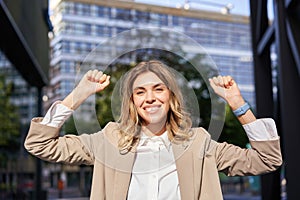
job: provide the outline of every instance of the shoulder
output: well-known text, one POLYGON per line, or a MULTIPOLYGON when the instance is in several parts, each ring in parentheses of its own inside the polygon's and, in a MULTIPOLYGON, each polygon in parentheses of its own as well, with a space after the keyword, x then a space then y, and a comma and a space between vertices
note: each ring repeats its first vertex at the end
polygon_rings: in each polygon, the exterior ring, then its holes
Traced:
POLYGON ((118 140, 119 127, 118 123, 113 122, 109 122, 103 129, 99 131, 92 134, 83 134, 79 135, 80 140, 84 143, 84 145, 89 147, 91 149, 97 149, 104 144, 112 144, 115 146, 117 146, 118 140))
POLYGON ((117 144, 119 137, 120 131, 120 127, 119 123, 115 122, 109 122, 103 129, 102 131, 105 138, 111 142, 111 143, 116 144, 117 144))
POLYGON ((97 136, 101 135, 107 137, 113 137, 117 136, 117 134, 119 131, 119 123, 113 122, 108 122, 101 130, 92 134, 89 135, 93 136, 97 136))
POLYGON ((109 137, 111 136, 119 133, 120 127, 119 123, 115 122, 110 122, 106 124, 106 125, 103 129, 103 133, 109 137))
POLYGON ((196 128, 192 128, 192 132, 193 132, 191 149, 192 149, 197 152, 200 151, 200 157, 205 156, 214 155, 218 145, 220 144, 216 141, 212 139, 210 134, 207 130, 202 127, 198 127, 196 128))
POLYGON ((193 128, 191 129, 193 134, 192 133, 192 138, 196 140, 208 140, 206 139, 210 140, 211 138, 210 134, 202 127, 195 127, 197 128, 193 128))
POLYGON ((115 122, 108 122, 105 126, 103 130, 108 130, 109 131, 117 129, 119 129, 119 123, 115 122))

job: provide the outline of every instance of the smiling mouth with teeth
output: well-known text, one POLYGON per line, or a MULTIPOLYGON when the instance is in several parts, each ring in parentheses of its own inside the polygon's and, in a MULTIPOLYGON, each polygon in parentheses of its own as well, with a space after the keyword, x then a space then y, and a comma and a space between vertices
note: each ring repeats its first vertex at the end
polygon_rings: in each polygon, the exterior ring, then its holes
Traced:
POLYGON ((160 109, 160 106, 156 106, 152 107, 148 107, 144 109, 149 113, 154 113, 160 109))

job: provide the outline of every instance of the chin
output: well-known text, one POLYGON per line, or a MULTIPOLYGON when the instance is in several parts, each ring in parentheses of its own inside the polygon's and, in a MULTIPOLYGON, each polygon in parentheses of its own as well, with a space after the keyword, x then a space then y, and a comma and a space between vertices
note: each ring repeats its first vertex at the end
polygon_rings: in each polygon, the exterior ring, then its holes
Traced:
POLYGON ((153 118, 148 118, 147 122, 149 123, 147 124, 165 124, 166 120, 166 117, 158 117, 160 118, 156 117, 151 117, 153 118))

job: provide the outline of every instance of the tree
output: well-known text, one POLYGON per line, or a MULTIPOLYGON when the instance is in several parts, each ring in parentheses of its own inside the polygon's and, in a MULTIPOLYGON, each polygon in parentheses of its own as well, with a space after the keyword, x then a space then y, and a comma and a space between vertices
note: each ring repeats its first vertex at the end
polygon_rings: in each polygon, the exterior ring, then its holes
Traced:
POLYGON ((0 110, 1 108, 0 116, 0 120, 1 124, 0 129, 0 159, 2 166, 0 167, 4 167, 8 158, 15 155, 19 151, 20 143, 20 123, 16 107, 10 102, 10 98, 12 94, 13 90, 13 83, 7 83, 5 76, 6 75, 0 74, 0 110))
POLYGON ((243 148, 245 148, 247 143, 249 143, 248 137, 247 136, 242 126, 231 110, 229 106, 230 105, 226 105, 226 115, 224 127, 221 135, 218 141, 221 142, 225 142, 233 144, 243 148))
MULTIPOLYGON (((134 63, 125 64, 120 62, 116 62, 106 69, 108 70, 104 73, 111 75, 110 84, 105 90, 98 94, 97 93, 96 104, 96 108, 97 118, 101 127, 104 127, 108 122, 118 120, 119 114, 120 113, 116 113, 115 112, 116 116, 112 115, 114 114, 111 109, 113 107, 111 99, 116 85, 120 79, 122 75, 124 75, 128 70, 134 66, 134 63)), ((116 101, 112 102, 118 104, 120 103, 119 99, 113 99, 116 101)))

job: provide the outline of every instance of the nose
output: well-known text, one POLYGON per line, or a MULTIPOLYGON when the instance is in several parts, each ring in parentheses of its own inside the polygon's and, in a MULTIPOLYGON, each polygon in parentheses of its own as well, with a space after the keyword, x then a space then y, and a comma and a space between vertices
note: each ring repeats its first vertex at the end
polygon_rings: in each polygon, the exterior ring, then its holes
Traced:
POLYGON ((153 92, 154 91, 147 91, 145 101, 148 103, 152 103, 156 100, 155 95, 153 92))

